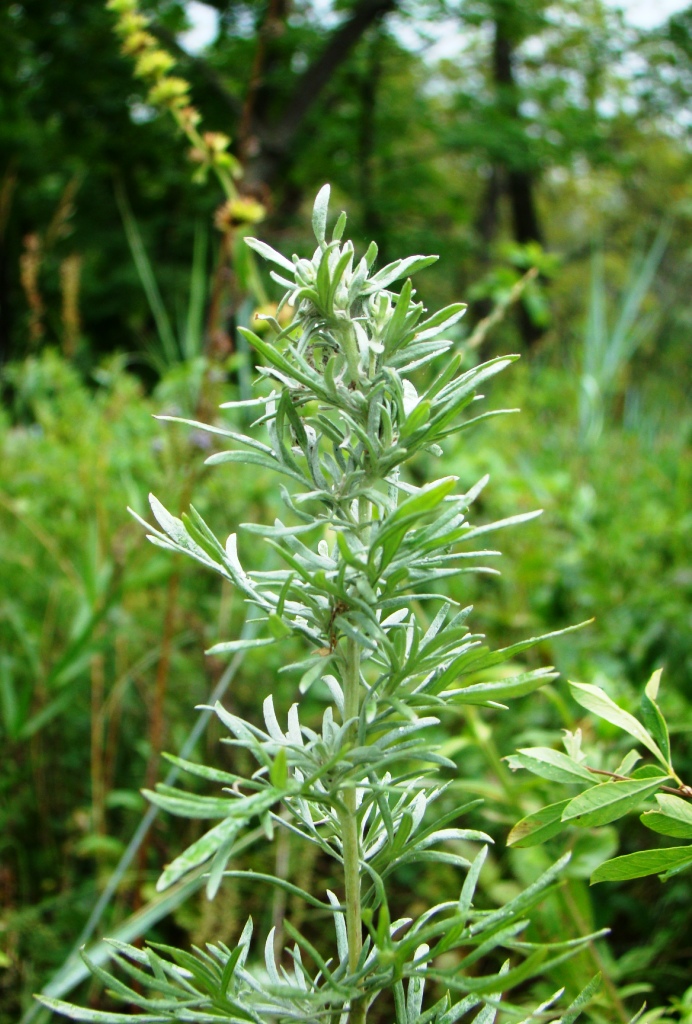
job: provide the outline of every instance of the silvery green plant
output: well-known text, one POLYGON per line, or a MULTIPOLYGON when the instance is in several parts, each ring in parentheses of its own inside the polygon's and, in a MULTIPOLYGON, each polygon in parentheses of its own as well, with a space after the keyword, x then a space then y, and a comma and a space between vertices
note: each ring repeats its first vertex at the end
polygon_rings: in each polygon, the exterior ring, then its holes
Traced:
MULTIPOLYGON (((558 884, 564 858, 500 908, 482 909, 473 900, 491 838, 462 824, 473 803, 455 803, 451 784, 458 767, 439 751, 434 728, 443 716, 471 705, 494 708, 539 688, 555 675, 546 667, 484 683, 483 674, 539 642, 539 637, 493 652, 468 627, 470 608, 461 608, 444 593, 443 581, 460 573, 489 571, 482 562, 497 552, 477 549, 477 538, 526 516, 475 527, 466 517, 485 480, 464 494, 450 475, 417 487, 402 470, 420 454, 429 463, 442 453, 445 440, 491 413, 476 413, 479 387, 510 364, 514 357, 497 358, 466 370, 445 334, 464 314, 460 303, 428 316, 408 276, 434 263, 435 257, 408 257, 374 272, 376 245, 357 260, 351 242, 342 243, 345 214, 327 236, 329 188, 318 193, 312 218, 317 247, 311 258, 286 258, 255 238, 247 243, 274 266, 272 276, 286 291, 281 303, 295 309, 288 327, 267 317, 271 338, 243 332, 261 358, 257 399, 228 406, 256 409, 255 432, 245 435, 218 425, 205 427, 233 446, 208 458, 208 464, 269 468, 279 475, 288 522, 243 527, 274 549, 278 566, 268 571, 246 570, 239 559, 235 533, 222 545, 193 507, 179 520, 152 496, 154 545, 190 556, 236 586, 259 619, 260 635, 222 642, 211 650, 218 655, 300 639, 305 657, 285 669, 295 674, 296 698, 285 723, 279 720, 268 685, 261 724, 243 720, 219 704, 214 708, 231 744, 249 753, 258 767, 249 777, 173 758, 175 762, 218 788, 208 796, 162 786, 148 798, 173 815, 214 822, 209 830, 163 870, 159 890, 207 866, 207 896, 243 875, 257 886, 281 887, 331 922, 317 945, 286 919, 283 928, 291 944, 277 957, 274 932, 258 938, 250 919, 232 948, 220 941, 190 952, 153 944, 144 950, 115 941, 111 948, 118 975, 90 965, 115 998, 142 1012, 126 1014, 82 1009, 56 1000, 42 1000, 57 1012, 82 1021, 306 1022, 358 1024, 384 1015, 400 1024, 451 1024, 464 1018, 491 1024, 500 1006, 509 1019, 556 1020, 550 1010, 560 993, 527 1015, 507 993, 544 973, 594 937, 545 945, 525 936, 531 908, 558 884), (234 854, 248 828, 260 823, 268 836, 283 828, 333 862, 334 891, 306 892, 290 880, 234 868, 234 854), (400 867, 433 868, 450 864, 460 877, 457 891, 416 918, 395 919, 389 907, 400 867), (303 696, 317 684, 329 699, 320 727, 304 722, 303 696), (435 360, 424 386, 419 394, 411 378, 435 360)), ((561 1024, 572 1024, 595 990, 594 980, 559 1017, 561 1024)))

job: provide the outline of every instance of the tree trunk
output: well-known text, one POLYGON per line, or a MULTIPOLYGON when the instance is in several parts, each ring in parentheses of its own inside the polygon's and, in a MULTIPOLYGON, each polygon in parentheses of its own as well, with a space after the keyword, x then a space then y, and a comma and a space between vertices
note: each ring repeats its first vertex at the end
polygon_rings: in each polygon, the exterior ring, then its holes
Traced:
POLYGON ((376 166, 375 156, 376 142, 377 95, 380 81, 382 61, 381 55, 382 39, 376 30, 370 38, 364 73, 360 77, 360 108, 361 112, 358 144, 360 192, 363 232, 367 238, 376 238, 380 246, 381 260, 386 263, 384 227, 377 201, 376 166))
MULTIPOLYGON (((514 238, 520 245, 534 241, 542 244, 543 238, 535 197, 535 182, 528 153, 519 151, 505 163, 503 168, 493 170, 493 175, 499 173, 510 206, 514 238)), ((498 105, 505 118, 513 124, 518 124, 521 120, 516 79, 514 68, 515 44, 506 12, 497 6, 495 16, 495 27, 493 51, 493 71, 498 105)), ((519 325, 524 342, 529 347, 536 343, 543 333, 543 329, 532 322, 524 306, 519 305, 519 325)))
MULTIPOLYGON (((287 0, 269 0, 266 17, 260 32, 250 86, 242 109, 217 72, 202 58, 187 54, 168 30, 158 27, 154 30, 171 50, 193 65, 209 86, 222 98, 232 115, 234 123, 231 133, 236 136, 238 153, 245 166, 244 183, 249 190, 261 193, 276 182, 291 163, 293 146, 309 114, 323 95, 326 88, 368 30, 398 6, 399 0, 357 0, 343 22, 331 32, 319 54, 298 78, 278 113, 273 109, 277 92, 268 85, 273 70, 276 76, 286 55, 275 44, 280 36, 289 5, 287 0)), ((217 0, 212 5, 221 11, 225 9, 223 0, 217 0)))

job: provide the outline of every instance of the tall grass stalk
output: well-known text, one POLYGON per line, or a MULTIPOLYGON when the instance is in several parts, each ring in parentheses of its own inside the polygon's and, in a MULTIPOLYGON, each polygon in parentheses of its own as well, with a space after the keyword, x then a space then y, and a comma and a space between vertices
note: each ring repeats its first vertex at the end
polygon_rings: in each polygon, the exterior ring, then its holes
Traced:
POLYGON ((597 443, 603 431, 608 403, 616 394, 626 367, 637 350, 654 332, 660 316, 656 309, 643 313, 643 306, 651 288, 671 234, 671 225, 667 221, 662 224, 648 250, 638 255, 632 263, 628 280, 618 302, 618 308, 611 326, 608 308, 607 287, 603 250, 600 245, 593 250, 588 312, 582 346, 582 364, 579 395, 579 434, 582 445, 588 447, 597 443))

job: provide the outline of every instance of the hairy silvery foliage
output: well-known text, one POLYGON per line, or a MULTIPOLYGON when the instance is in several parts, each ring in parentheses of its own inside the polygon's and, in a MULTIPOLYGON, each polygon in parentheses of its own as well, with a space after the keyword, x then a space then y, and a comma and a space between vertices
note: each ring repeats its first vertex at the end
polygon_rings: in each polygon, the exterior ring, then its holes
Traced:
MULTIPOLYGON (((291 486, 281 486, 290 524, 245 525, 244 530, 267 540, 283 567, 258 573, 243 568, 233 534, 222 545, 194 509, 177 519, 153 496, 150 503, 159 527, 149 535, 155 545, 191 556, 232 583, 260 615, 262 636, 225 642, 211 649, 217 654, 274 644, 293 634, 304 641, 306 658, 285 669, 296 673, 298 699, 280 723, 269 692, 264 698, 262 726, 242 720, 219 705, 214 708, 232 743, 250 753, 258 768, 249 778, 176 759, 188 771, 222 787, 208 797, 162 786, 148 798, 174 815, 214 821, 213 827, 163 871, 160 889, 207 864, 209 897, 227 880, 247 873, 233 868, 234 849, 250 823, 289 830, 336 863, 339 892, 308 893, 282 878, 252 873, 255 884, 286 889, 332 920, 333 945, 318 949, 287 920, 283 926, 292 943, 277 960, 272 932, 256 943, 250 919, 232 950, 221 942, 192 953, 161 946, 140 949, 114 942, 111 955, 129 983, 91 965, 116 998, 143 1011, 132 1015, 83 1010, 51 999, 43 1002, 75 1020, 112 1022, 132 1018, 145 1021, 314 1022, 361 1024, 382 993, 390 994, 396 1024, 452 1024, 475 1010, 477 1024, 491 1024, 500 1006, 515 1020, 525 1015, 505 994, 550 968, 594 937, 547 945, 525 939, 529 910, 557 884, 560 861, 505 906, 490 910, 474 907, 474 891, 491 838, 458 824, 472 803, 454 806, 448 785, 457 766, 438 751, 429 731, 445 711, 472 704, 491 708, 536 689, 555 676, 549 668, 479 683, 479 674, 540 642, 533 639, 493 652, 467 626, 470 608, 460 608, 439 589, 440 580, 459 573, 488 571, 482 561, 496 553, 468 546, 480 536, 528 516, 478 527, 465 517, 485 481, 463 494, 452 476, 415 487, 400 472, 418 452, 437 457, 446 438, 491 413, 475 414, 478 387, 513 361, 502 357, 466 370, 443 333, 463 316, 464 305, 454 305, 430 316, 416 298, 409 275, 431 264, 435 257, 409 257, 374 272, 375 244, 357 261, 351 242, 341 243, 345 215, 327 239, 328 187, 317 196, 312 220, 318 245, 312 259, 285 258, 260 241, 249 239, 250 247, 277 267, 271 272, 296 312, 287 328, 267 317, 272 340, 243 332, 262 358, 257 400, 229 405, 255 406, 266 441, 217 426, 205 427, 234 446, 207 459, 210 464, 236 463, 272 469, 291 486), (444 863, 459 870, 459 891, 414 919, 392 920, 388 901, 400 866, 444 863), (331 697, 319 729, 302 722, 300 696, 318 682, 331 697), (441 355, 446 358, 420 395, 410 375, 441 355), (420 607, 432 606, 431 619, 424 623, 420 607), (443 813, 436 802, 447 789, 443 813), (398 295, 391 285, 406 278, 398 295)), ((574 1021, 596 987, 593 981, 559 1019, 564 1024, 574 1021)), ((559 993, 532 1014, 545 1021, 559 993)))

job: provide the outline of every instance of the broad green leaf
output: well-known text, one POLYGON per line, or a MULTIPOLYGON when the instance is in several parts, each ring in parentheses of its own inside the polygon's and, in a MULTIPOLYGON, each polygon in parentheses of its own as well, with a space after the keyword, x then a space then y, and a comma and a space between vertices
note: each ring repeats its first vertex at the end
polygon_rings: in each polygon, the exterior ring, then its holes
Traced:
POLYGON ((661 785, 663 780, 659 778, 654 780, 633 780, 610 782, 595 786, 571 800, 563 813, 562 821, 572 823, 582 827, 593 827, 606 824, 623 816, 636 808, 644 798, 653 794, 661 785))
POLYGON ((562 820, 562 813, 571 800, 567 799, 543 808, 525 817, 513 827, 507 839, 507 845, 523 848, 539 845, 560 832, 565 826, 562 820))
POLYGON ((594 782, 593 774, 585 767, 571 758, 565 753, 545 747, 536 747, 520 749, 510 763, 517 761, 524 767, 531 772, 549 780, 563 783, 594 782))
POLYGON ((692 839, 692 806, 686 801, 673 795, 657 794, 656 799, 659 805, 659 811, 647 811, 641 816, 641 820, 644 825, 657 833, 679 838, 692 839))
POLYGON ((645 687, 645 693, 651 701, 657 701, 658 693, 660 686, 660 682, 662 674, 662 669, 659 668, 653 672, 645 687))
POLYGON ((569 682, 573 697, 581 706, 628 733, 649 749, 662 764, 667 764, 664 756, 652 736, 636 718, 618 706, 601 688, 588 684, 569 682))
POLYGON ((631 774, 637 761, 641 760, 641 755, 634 749, 628 752, 615 770, 614 774, 623 777, 629 777, 631 774))
POLYGON ((670 778, 669 773, 664 770, 661 766, 652 764, 643 765, 631 772, 631 778, 637 779, 670 778))
POLYGON ((692 846, 643 851, 615 858, 604 863, 591 876, 591 884, 603 881, 619 881, 642 877, 692 865, 692 846))
POLYGON ((687 824, 656 811, 647 811, 641 815, 640 820, 646 827, 659 834, 682 839, 692 839, 692 825, 687 824))
POLYGON ((652 675, 646 686, 641 701, 641 710, 643 721, 660 748, 667 762, 670 763, 670 742, 667 724, 656 702, 662 670, 658 669, 652 675))
POLYGON ((692 824, 692 805, 689 800, 685 800, 673 794, 657 794, 656 800, 662 813, 678 819, 686 823, 692 824))

